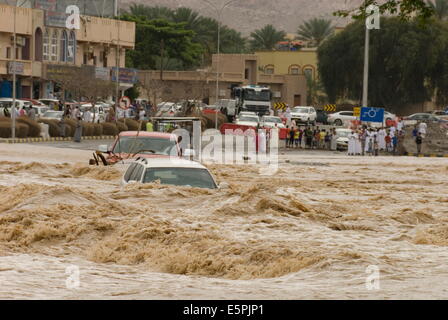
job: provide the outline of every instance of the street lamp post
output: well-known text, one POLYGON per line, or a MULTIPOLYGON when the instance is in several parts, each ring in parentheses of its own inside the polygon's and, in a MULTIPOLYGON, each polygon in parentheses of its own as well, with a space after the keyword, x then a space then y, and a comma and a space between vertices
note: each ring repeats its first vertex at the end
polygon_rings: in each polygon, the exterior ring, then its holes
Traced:
POLYGON ((115 77, 116 83, 116 90, 115 113, 115 121, 117 124, 118 118, 118 114, 117 114, 119 106, 119 71, 120 65, 119 67, 120 57, 120 21, 119 0, 115 0, 115 14, 118 18, 117 25, 117 35, 116 66, 116 73, 115 77))
MULTIPOLYGON (((216 10, 218 21, 217 47, 217 53, 216 74, 216 85, 215 100, 216 107, 219 99, 219 77, 220 57, 220 38, 221 20, 221 16, 224 9, 232 3, 238 0, 230 0, 225 3, 220 7, 218 7, 214 4, 208 0, 202 0, 216 10)), ((215 115, 215 129, 218 129, 218 110, 216 110, 215 115)))
POLYGON ((369 63, 369 42, 370 30, 367 26, 366 28, 365 35, 365 45, 364 60, 364 64, 363 85, 362 107, 368 107, 368 83, 369 63))

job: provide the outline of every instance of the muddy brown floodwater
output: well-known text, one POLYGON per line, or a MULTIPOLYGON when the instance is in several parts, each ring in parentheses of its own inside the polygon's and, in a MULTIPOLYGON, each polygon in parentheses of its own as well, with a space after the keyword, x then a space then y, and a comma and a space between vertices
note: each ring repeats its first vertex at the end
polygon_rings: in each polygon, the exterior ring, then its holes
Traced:
POLYGON ((214 191, 152 184, 121 187, 120 182, 123 168, 90 167, 85 164, 91 152, 39 146, 1 144, 0 152, 0 298, 69 299, 364 299, 448 298, 448 159, 390 157, 365 158, 331 154, 303 155, 280 155, 280 168, 275 176, 261 176, 255 166, 208 165, 219 182, 229 182, 229 189, 214 191), (379 291, 366 288, 367 267, 378 266, 380 278, 379 291), (80 285, 76 288, 67 288, 68 266, 78 266, 80 285))

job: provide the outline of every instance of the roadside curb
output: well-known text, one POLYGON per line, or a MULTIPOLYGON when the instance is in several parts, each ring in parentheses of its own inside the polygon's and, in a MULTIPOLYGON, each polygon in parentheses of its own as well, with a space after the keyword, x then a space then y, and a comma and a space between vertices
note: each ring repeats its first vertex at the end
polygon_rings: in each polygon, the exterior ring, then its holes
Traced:
MULTIPOLYGON (((52 138, 33 138, 11 139, 3 139, 5 138, 0 139, 0 143, 14 144, 19 143, 34 143, 51 142, 72 141, 73 141, 73 137, 65 137, 67 138, 59 137, 54 137, 52 138)), ((85 136, 80 140, 112 140, 116 138, 115 136, 85 136)))
POLYGON ((408 153, 403 154, 406 156, 417 157, 422 157, 443 158, 448 158, 448 154, 426 154, 408 153))

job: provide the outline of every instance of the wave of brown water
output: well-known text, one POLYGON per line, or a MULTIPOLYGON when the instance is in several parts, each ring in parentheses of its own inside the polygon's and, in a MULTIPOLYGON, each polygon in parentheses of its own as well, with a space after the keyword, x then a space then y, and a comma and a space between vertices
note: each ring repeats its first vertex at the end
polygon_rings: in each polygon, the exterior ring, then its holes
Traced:
MULTIPOLYGON (((0 261, 0 279, 8 280, 15 271, 24 270, 34 277, 55 281, 53 288, 60 286, 54 296, 39 285, 31 297, 59 297, 82 298, 86 295, 99 298, 116 280, 122 291, 117 297, 155 298, 280 298, 443 297, 445 291, 435 284, 448 282, 448 273, 441 268, 447 260, 448 231, 446 161, 423 159, 402 160, 389 158, 361 159, 336 157, 325 160, 329 166, 315 166, 283 164, 275 177, 259 177, 257 167, 210 165, 218 180, 230 183, 230 189, 215 191, 150 184, 120 187, 119 183, 122 172, 119 168, 90 167, 71 163, 52 164, 42 160, 29 163, 4 161, 0 163, 0 261), (103 279, 97 287, 85 286, 76 293, 64 291, 64 272, 51 265, 78 264, 86 277, 103 279), (378 265, 382 278, 382 290, 372 293, 365 288, 366 268, 370 265, 378 265), (155 281, 168 289, 149 293, 144 285, 148 281, 155 281), (171 294, 177 280, 177 295, 171 294), (32 269, 33 260, 40 268, 32 269), (421 160, 426 166, 419 166, 421 160)), ((28 287, 24 279, 11 288, 6 298, 22 297, 28 287)))

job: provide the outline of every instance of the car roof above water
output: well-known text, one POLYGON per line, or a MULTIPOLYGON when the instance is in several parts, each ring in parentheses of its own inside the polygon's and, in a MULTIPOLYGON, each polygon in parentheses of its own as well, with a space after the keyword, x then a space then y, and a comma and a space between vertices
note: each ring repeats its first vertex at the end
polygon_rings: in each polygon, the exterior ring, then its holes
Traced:
POLYGON ((146 159, 148 158, 137 159, 135 162, 143 164, 147 168, 184 168, 203 169, 207 170, 207 168, 198 162, 188 160, 174 157, 172 158, 154 158, 146 159))

